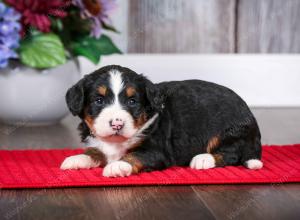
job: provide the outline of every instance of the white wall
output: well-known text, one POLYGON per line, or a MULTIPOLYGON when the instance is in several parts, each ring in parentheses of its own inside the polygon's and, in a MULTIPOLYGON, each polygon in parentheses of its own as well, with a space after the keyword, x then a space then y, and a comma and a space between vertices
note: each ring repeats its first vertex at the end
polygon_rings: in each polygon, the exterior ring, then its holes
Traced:
POLYGON ((132 55, 116 55, 103 57, 99 66, 95 66, 83 58, 81 60, 83 74, 89 73, 101 66, 112 64, 119 64, 131 68, 138 73, 142 73, 155 82, 190 79, 200 79, 215 82, 226 86, 232 89, 245 99, 248 104, 253 107, 274 107, 278 106, 283 107, 300 107, 300 55, 197 55, 188 55, 180 54, 176 55, 134 54, 132 55))

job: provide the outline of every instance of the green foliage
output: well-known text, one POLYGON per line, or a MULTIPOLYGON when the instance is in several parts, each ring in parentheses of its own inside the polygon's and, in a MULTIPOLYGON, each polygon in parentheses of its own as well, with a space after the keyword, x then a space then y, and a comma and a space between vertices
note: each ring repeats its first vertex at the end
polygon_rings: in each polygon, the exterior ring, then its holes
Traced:
POLYGON ((19 52, 20 58, 22 63, 31 67, 38 68, 49 68, 54 67, 58 65, 64 64, 66 61, 66 57, 65 53, 64 46, 58 36, 52 33, 47 34, 43 34, 35 34, 22 40, 20 45, 19 52))
POLYGON ((117 53, 121 53, 121 52, 114 44, 111 40, 110 38, 105 35, 103 35, 98 39, 88 36, 83 36, 78 38, 70 44, 71 51, 74 55, 79 56, 83 56, 87 58, 95 64, 97 64, 100 60, 101 55, 107 55, 117 53))
MULTIPOLYGON (((53 32, 47 34, 39 32, 35 28, 31 28, 26 35, 26 36, 21 42, 19 50, 19 56, 22 63, 28 66, 36 68, 51 68, 65 63, 67 58, 73 56, 83 56, 85 57, 95 64, 98 64, 102 55, 108 55, 121 52, 115 45, 109 37, 105 35, 103 35, 98 39, 94 37, 90 36, 91 23, 91 19, 84 19, 80 16, 79 9, 72 6, 69 10, 68 16, 62 19, 54 18, 51 17, 51 27, 53 32)), ((115 28, 104 23, 102 23, 104 29, 117 33, 119 33, 115 28)))

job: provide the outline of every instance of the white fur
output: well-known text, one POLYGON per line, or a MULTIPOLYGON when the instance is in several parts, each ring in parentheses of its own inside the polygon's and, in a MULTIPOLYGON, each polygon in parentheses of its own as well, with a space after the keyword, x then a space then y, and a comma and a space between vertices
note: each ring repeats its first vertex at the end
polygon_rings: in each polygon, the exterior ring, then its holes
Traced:
POLYGON ((125 155, 127 150, 128 150, 137 143, 143 138, 143 131, 145 131, 150 125, 154 123, 158 116, 158 114, 156 114, 146 122, 131 138, 126 141, 122 143, 111 143, 105 142, 97 138, 89 137, 88 137, 86 145, 90 147, 95 147, 105 154, 108 163, 119 160, 120 159, 125 155))
POLYGON ((69 169, 87 169, 95 167, 98 167, 100 164, 100 162, 96 162, 92 160, 90 156, 82 154, 78 154, 80 155, 71 156, 66 158, 61 165, 60 169, 64 170, 69 169))
POLYGON ((123 80, 122 77, 122 73, 116 70, 112 70, 109 74, 110 74, 110 80, 109 78, 110 87, 115 97, 115 104, 119 104, 119 100, 118 96, 124 88, 123 80))
POLYGON ((132 171, 132 166, 128 163, 124 161, 117 161, 110 163, 104 167, 103 172, 103 176, 108 177, 122 177, 131 175, 132 171))
POLYGON ((263 165, 262 161, 261 161, 257 159, 251 159, 247 161, 246 162, 246 167, 250 169, 260 169, 264 166, 263 165))
POLYGON ((94 122, 94 124, 95 134, 100 137, 104 137, 115 134, 116 132, 117 131, 113 130, 109 123, 110 120, 115 120, 113 119, 119 118, 124 122, 124 126, 120 132, 118 133, 121 135, 127 138, 131 137, 137 132, 137 128, 134 127, 134 121, 132 117, 127 111, 122 109, 117 105, 113 105, 105 108, 102 111, 97 117, 94 122))
POLYGON ((200 154, 193 157, 190 163, 190 167, 194 169, 206 169, 213 168, 217 165, 215 165, 215 160, 213 156, 210 154, 206 153, 204 154, 200 154))
POLYGON ((114 102, 110 105, 104 108, 100 114, 95 118, 94 124, 95 134, 100 137, 104 137, 112 135, 117 132, 111 128, 110 123, 111 120, 120 119, 124 122, 124 126, 119 134, 127 138, 131 137, 137 132, 137 128, 135 128, 134 124, 134 120, 130 114, 125 110, 123 108, 119 101, 119 95, 122 91, 124 89, 124 85, 122 77, 122 73, 115 70, 110 71, 110 77, 109 81, 110 87, 114 95, 114 102))
POLYGON ((125 154, 127 149, 128 149, 126 144, 125 143, 110 143, 102 141, 96 138, 90 137, 88 137, 86 145, 90 147, 95 147, 99 149, 106 157, 108 163, 121 159, 125 154))

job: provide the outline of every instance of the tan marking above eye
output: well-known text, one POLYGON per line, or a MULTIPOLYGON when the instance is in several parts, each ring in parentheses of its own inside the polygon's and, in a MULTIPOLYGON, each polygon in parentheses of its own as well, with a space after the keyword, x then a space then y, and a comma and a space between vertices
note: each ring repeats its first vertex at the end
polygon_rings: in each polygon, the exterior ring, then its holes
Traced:
POLYGON ((131 97, 135 95, 136 91, 135 88, 134 88, 130 86, 131 87, 127 87, 126 89, 126 93, 127 97, 131 97))
POLYGON ((105 96, 107 92, 107 87, 105 86, 100 86, 98 89, 99 94, 103 96, 105 96))

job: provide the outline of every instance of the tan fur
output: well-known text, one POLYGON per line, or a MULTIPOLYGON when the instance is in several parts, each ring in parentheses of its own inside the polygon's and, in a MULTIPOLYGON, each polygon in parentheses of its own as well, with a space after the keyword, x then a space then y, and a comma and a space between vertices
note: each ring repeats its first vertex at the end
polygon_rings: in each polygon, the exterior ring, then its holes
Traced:
POLYGON ((95 133, 94 122, 93 118, 89 115, 86 114, 84 118, 84 120, 87 125, 92 133, 95 133))
POLYGON ((125 155, 122 159, 124 161, 129 162, 127 163, 131 164, 132 168, 132 173, 135 174, 139 172, 139 171, 143 169, 143 165, 141 161, 133 155, 129 153, 130 154, 125 155))
POLYGON ((139 117, 135 120, 135 127, 138 128, 142 127, 147 121, 147 115, 144 111, 143 113, 141 113, 139 117))
POLYGON ((107 162, 106 156, 98 149, 93 147, 90 147, 86 149, 84 153, 85 154, 91 157, 91 159, 95 162, 100 162, 101 166, 104 166, 107 162))
POLYGON ((105 96, 107 91, 107 87, 105 86, 100 86, 98 89, 99 94, 103 96, 105 96))
POLYGON ((207 153, 213 153, 214 150, 218 147, 220 143, 220 139, 219 136, 215 136, 213 137, 208 141, 207 146, 207 153))
POLYGON ((134 96, 136 92, 135 88, 131 87, 127 87, 126 89, 126 93, 127 97, 131 97, 134 96))
POLYGON ((224 166, 224 162, 223 157, 221 154, 212 154, 212 156, 213 156, 215 160, 215 164, 217 167, 224 166))

